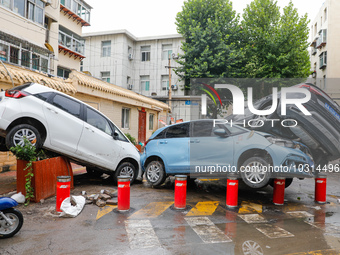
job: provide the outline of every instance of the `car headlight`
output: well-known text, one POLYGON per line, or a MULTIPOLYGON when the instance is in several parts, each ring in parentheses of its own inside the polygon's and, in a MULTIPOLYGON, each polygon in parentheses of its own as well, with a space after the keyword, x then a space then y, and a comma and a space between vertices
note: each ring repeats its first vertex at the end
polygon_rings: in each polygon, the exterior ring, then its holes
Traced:
POLYGON ((267 140, 271 143, 281 146, 291 148, 297 148, 301 147, 299 145, 294 143, 293 141, 279 138, 273 137, 266 137, 267 140))

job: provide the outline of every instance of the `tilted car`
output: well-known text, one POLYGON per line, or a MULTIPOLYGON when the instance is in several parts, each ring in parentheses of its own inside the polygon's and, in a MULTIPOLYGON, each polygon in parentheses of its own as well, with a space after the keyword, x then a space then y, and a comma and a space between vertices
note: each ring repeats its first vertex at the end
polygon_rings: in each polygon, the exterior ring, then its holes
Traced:
POLYGON ((24 145, 24 139, 27 139, 38 148, 42 148, 68 157, 72 160, 85 166, 89 172, 100 170, 112 174, 116 177, 120 175, 127 175, 131 177, 131 182, 137 178, 141 180, 140 159, 140 154, 136 148, 125 136, 114 123, 101 113, 92 107, 72 97, 60 92, 42 85, 34 83, 27 83, 2 92, 0 94, 0 124, 1 150, 8 150, 11 146, 24 145))
POLYGON ((314 164, 307 148, 303 144, 284 139, 280 139, 269 134, 251 131, 242 127, 230 125, 220 120, 197 120, 173 125, 159 129, 148 140, 141 158, 141 164, 148 182, 154 186, 160 186, 168 175, 185 174, 194 177, 226 177, 230 175, 242 178, 246 185, 252 188, 261 188, 270 183, 274 177, 298 178, 313 177, 312 169, 314 164))
MULTIPOLYGON (((306 83, 294 85, 293 87, 304 88, 310 91, 311 99, 302 105, 313 115, 309 116, 304 115, 296 105, 288 105, 286 111, 286 115, 281 114, 281 96, 278 92, 278 105, 277 110, 270 115, 266 116, 258 116, 250 112, 246 106, 245 115, 229 115, 226 119, 235 123, 248 123, 249 120, 255 120, 278 119, 272 128, 270 120, 265 125, 256 127, 257 124, 246 127, 250 129, 270 133, 285 138, 299 141, 306 145, 311 151, 316 166, 322 169, 328 162, 340 158, 340 106, 333 100, 322 90, 312 84, 306 83), (282 127, 280 121, 289 119, 296 121, 297 125, 294 127, 282 127)), ((272 105, 272 94, 257 101, 254 105, 255 108, 261 110, 266 109, 272 105)), ((286 95, 288 99, 300 98, 302 94, 296 93, 290 93, 286 95)))

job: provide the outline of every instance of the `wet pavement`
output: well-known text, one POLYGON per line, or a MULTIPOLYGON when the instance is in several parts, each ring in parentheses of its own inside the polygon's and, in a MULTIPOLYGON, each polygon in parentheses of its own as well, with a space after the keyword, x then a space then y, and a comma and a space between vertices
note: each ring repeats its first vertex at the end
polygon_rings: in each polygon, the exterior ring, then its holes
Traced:
MULTIPOLYGON (((0 254, 194 254, 340 254, 340 188, 340 174, 328 174, 327 204, 314 203, 314 179, 296 180, 285 192, 285 203, 281 206, 272 205, 273 188, 269 187, 256 191, 240 186, 239 193, 238 207, 233 209, 226 208, 226 198, 225 181, 214 181, 202 180, 188 185, 186 210, 173 210, 174 194, 174 184, 170 181, 162 187, 157 189, 152 188, 144 182, 131 185, 131 210, 124 213, 118 212, 116 206, 107 206, 100 208, 94 205, 86 205, 81 214, 74 218, 59 218, 51 213, 55 208, 55 198, 46 199, 43 203, 31 204, 27 207, 19 206, 18 209, 23 212, 25 221, 20 233, 9 239, 0 240, 0 254)), ((91 179, 85 174, 75 176, 75 188, 71 193, 79 196, 84 189, 88 194, 98 193, 103 189, 115 189, 112 179, 91 179)))

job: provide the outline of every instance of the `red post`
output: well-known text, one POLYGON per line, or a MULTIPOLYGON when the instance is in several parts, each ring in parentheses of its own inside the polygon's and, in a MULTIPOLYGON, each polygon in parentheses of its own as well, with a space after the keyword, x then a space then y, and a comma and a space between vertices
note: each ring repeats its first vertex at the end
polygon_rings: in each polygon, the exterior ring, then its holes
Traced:
POLYGON ((237 178, 234 178, 232 177, 227 179, 227 185, 226 202, 226 206, 229 207, 237 207, 238 205, 238 182, 237 178))
POLYGON ((66 198, 70 197, 70 191, 71 177, 69 176, 58 176, 57 178, 57 182, 56 201, 56 210, 57 212, 61 212, 60 207, 62 203, 66 198))
POLYGON ((325 175, 317 175, 319 176, 315 178, 315 201, 322 204, 325 203, 326 203, 326 196, 327 176, 325 175))
POLYGON ((274 204, 277 205, 283 205, 284 203, 285 184, 285 178, 275 178, 274 183, 273 201, 274 204))
POLYGON ((118 196, 117 194, 118 200, 118 211, 128 211, 130 208, 130 177, 128 176, 119 176, 118 178, 117 176, 118 190, 118 196))
POLYGON ((174 208, 177 209, 185 209, 186 207, 186 200, 187 182, 187 176, 185 175, 176 175, 175 178, 175 197, 174 208))

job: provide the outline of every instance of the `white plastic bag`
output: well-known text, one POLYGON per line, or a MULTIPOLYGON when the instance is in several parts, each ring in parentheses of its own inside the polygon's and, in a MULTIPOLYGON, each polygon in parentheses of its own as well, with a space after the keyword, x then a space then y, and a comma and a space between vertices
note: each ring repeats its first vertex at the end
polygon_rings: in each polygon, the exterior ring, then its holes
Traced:
POLYGON ((73 200, 77 203, 76 204, 74 207, 71 203, 71 197, 66 198, 61 204, 60 208, 62 211, 59 217, 75 217, 80 214, 80 213, 83 209, 85 204, 85 198, 82 196, 72 196, 73 200))
POLYGON ((19 193, 12 195, 11 198, 13 199, 18 203, 25 203, 25 197, 20 191, 19 193))

